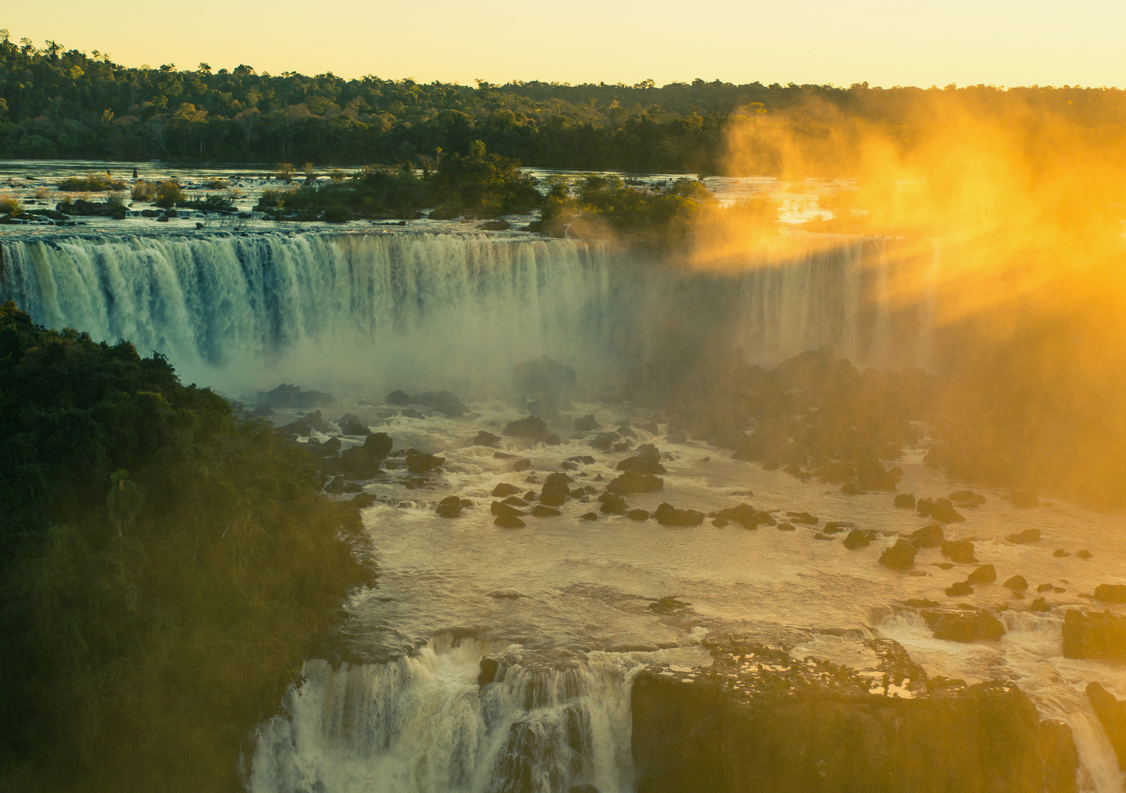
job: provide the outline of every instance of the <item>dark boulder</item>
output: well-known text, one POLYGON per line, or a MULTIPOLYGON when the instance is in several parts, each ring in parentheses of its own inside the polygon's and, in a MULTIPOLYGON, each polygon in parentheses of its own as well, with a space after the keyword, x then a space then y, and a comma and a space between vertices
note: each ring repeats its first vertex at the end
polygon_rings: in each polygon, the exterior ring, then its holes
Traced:
POLYGON ((918 502, 916 507, 919 512, 929 516, 940 523, 949 523, 962 522, 966 519, 954 509, 952 504, 948 499, 940 498, 931 502, 924 500, 918 502), (925 513, 923 507, 924 503, 926 507, 925 513))
POLYGON ((479 663, 480 671, 477 681, 480 688, 495 681, 499 670, 499 664, 497 660, 486 656, 481 658, 479 663))
POLYGON ((634 509, 626 513, 626 517, 631 520, 638 521, 643 521, 648 520, 650 516, 648 511, 641 509, 634 509))
POLYGON ((1119 701, 1098 682, 1091 682, 1086 689, 1086 693, 1115 751, 1120 769, 1126 770, 1126 702, 1119 701))
POLYGON ((1095 589, 1094 594, 1094 598, 1099 601, 1114 604, 1121 604, 1126 603, 1126 585, 1099 584, 1095 589))
POLYGON ((985 503, 986 499, 981 495, 968 490, 962 490, 949 494, 948 499, 954 504, 961 507, 976 507, 985 503))
POLYGON ((655 492, 663 489, 663 480, 655 475, 641 474, 627 471, 610 482, 606 490, 625 495, 638 493, 655 492))
POLYGON ((1028 588, 1028 584, 1025 578, 1020 575, 1014 575, 1003 583, 1004 587, 1017 592, 1022 592, 1028 588))
POLYGON ((900 508, 911 509, 915 508, 916 501, 913 494, 899 494, 895 496, 894 503, 895 507, 900 508))
POLYGON ((506 483, 498 483, 494 488, 491 495, 495 497, 502 498, 520 493, 521 492, 519 488, 513 485, 506 483))
POLYGON ((892 547, 887 548, 883 551, 879 560, 881 564, 896 570, 906 570, 912 568, 917 550, 910 542, 899 538, 892 547))
POLYGON ((974 610, 975 611, 941 612, 922 612, 936 639, 962 642, 984 640, 997 641, 1006 633, 1004 626, 995 616, 987 612, 974 610))
POLYGON ((974 584, 983 584, 995 582, 997 577, 994 565, 988 564, 979 567, 969 574, 967 578, 968 582, 974 584))
POLYGON ((405 463, 407 468, 411 473, 418 474, 430 472, 440 468, 445 461, 445 458, 439 457, 411 448, 406 450, 405 455, 405 463))
POLYGON ((532 515, 536 517, 553 517, 560 516, 561 512, 557 509, 539 504, 538 504, 532 508, 532 515))
POLYGON ((580 516, 580 519, 586 521, 593 521, 598 519, 597 513, 591 512, 587 512, 580 516))
POLYGON ((1071 727, 1062 721, 1045 720, 1040 722, 1040 753, 1043 760, 1046 793, 1076 793, 1076 782, 1078 767, 1078 754, 1071 727))
POLYGON ((520 472, 528 470, 533 466, 530 460, 526 458, 519 458, 521 459, 516 459, 512 466, 513 472, 520 472))
POLYGON ((1085 613, 1072 609, 1065 613, 1063 628, 1063 655, 1068 658, 1104 660, 1122 663, 1126 661, 1126 617, 1119 617, 1108 612, 1098 613, 1085 613))
POLYGON ((943 528, 936 524, 931 524, 920 529, 909 535, 908 539, 918 548, 934 548, 942 546, 945 539, 943 528))
POLYGON ((471 445, 489 447, 495 447, 501 439, 500 437, 492 433, 482 430, 481 429, 475 437, 471 445))
POLYGON ((383 432, 379 432, 368 435, 363 445, 363 449, 370 455, 379 460, 384 460, 391 451, 393 447, 393 442, 390 436, 383 432))
POLYGON ((371 434, 370 429, 359 420, 358 416, 349 413, 345 415, 338 421, 342 434, 350 436, 366 436, 371 434))
POLYGON ((950 597, 959 597, 971 595, 973 594, 973 590, 972 585, 968 582, 956 582, 944 590, 946 595, 950 597))
POLYGON ((411 399, 409 395, 403 391, 399 390, 396 390, 389 393, 384 400, 386 404, 396 406, 409 406, 411 403, 411 399))
POLYGON ((504 528, 523 528, 527 525, 519 517, 509 514, 501 514, 495 518, 494 523, 496 526, 504 528))
POLYGON ((868 546, 877 534, 869 530, 852 530, 846 537, 843 542, 843 546, 847 549, 852 550, 868 546))
POLYGON ((964 541, 944 541, 941 546, 941 550, 942 554, 956 563, 976 563, 974 543, 965 539, 964 541))
POLYGON ((455 518, 459 516, 462 508, 461 500, 459 496, 454 495, 443 499, 439 503, 435 510, 438 515, 444 518, 455 518))
POLYGON ((573 430, 579 432, 585 432, 594 430, 599 428, 599 424, 596 420, 593 414, 588 414, 573 421, 573 430))
POLYGON ((517 507, 502 501, 493 501, 490 506, 490 513, 495 516, 505 515, 516 516, 522 516, 526 514, 517 507))
POLYGON ((565 504, 570 495, 570 493, 567 481, 559 479, 552 479, 552 477, 565 476, 561 474, 552 474, 545 482, 542 487, 539 499, 541 503, 547 506, 559 506, 565 504))
POLYGON ((1039 529, 1028 529, 1017 533, 1011 534, 1007 536, 1007 541, 1017 544, 1028 544, 1040 541, 1041 533, 1039 529))
POLYGON ((622 515, 626 514, 628 507, 625 500, 621 495, 607 491, 600 495, 598 499, 601 503, 600 511, 607 514, 615 514, 622 515))
POLYGON ((795 523, 809 525, 815 525, 819 522, 819 518, 806 512, 792 512, 786 512, 791 523, 795 523))
POLYGON ((361 447, 351 447, 342 451, 339 460, 339 468, 344 475, 352 479, 366 479, 371 478, 381 473, 379 460, 370 455, 361 447))
POLYGON ((548 434, 546 423, 539 417, 534 415, 529 415, 526 418, 514 421, 505 426, 503 433, 505 436, 537 439, 542 438, 548 434))
POLYGON ((636 456, 620 461, 617 466, 617 470, 634 473, 652 475, 663 474, 667 472, 665 468, 660 462, 660 451, 652 444, 643 444, 636 449, 636 456))
POLYGON ((702 523, 705 517, 703 513, 695 510, 684 510, 678 509, 667 503, 663 503, 656 508, 653 514, 659 524, 667 526, 686 527, 698 526, 702 523))
POLYGON ((1035 612, 1049 612, 1051 609, 1050 605, 1044 597, 1037 597, 1029 604, 1029 610, 1035 612))

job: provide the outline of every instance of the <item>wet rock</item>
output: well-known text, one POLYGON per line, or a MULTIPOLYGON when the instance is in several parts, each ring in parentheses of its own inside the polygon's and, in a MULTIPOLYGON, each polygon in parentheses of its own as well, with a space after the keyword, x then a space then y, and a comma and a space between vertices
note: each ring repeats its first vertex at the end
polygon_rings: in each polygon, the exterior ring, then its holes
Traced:
MULTIPOLYGON (((318 451, 320 455, 325 457, 339 454, 342 448, 342 441, 337 437, 332 437, 319 446, 318 451)), ((308 445, 314 446, 312 438, 308 445)))
POLYGON ((667 472, 665 468, 660 462, 660 451, 652 444, 643 444, 636 449, 637 455, 619 462, 616 470, 645 475, 652 475, 663 474, 667 472))
POLYGON ((956 582, 944 590, 946 595, 950 597, 959 597, 971 595, 973 594, 973 588, 969 582, 956 582))
POLYGON ((495 516, 506 515, 519 517, 526 514, 518 508, 502 501, 493 501, 490 506, 490 513, 495 516))
POLYGON ((1058 558, 1064 558, 1072 555, 1067 551, 1063 549, 1056 549, 1053 553, 1053 557, 1058 558))
POLYGON ((472 445, 477 446, 494 447, 500 442, 501 438, 495 434, 482 430, 480 430, 473 440, 472 445))
POLYGON ((414 408, 403 408, 399 414, 401 417, 417 419, 425 419, 426 417, 422 412, 414 408))
POLYGON ((384 460, 393 448, 393 442, 388 434, 381 432, 369 434, 363 445, 363 450, 377 460, 384 460))
POLYGON ((979 567, 969 574, 967 578, 968 582, 974 584, 985 584, 995 582, 997 577, 994 565, 988 564, 979 567))
POLYGON ((601 503, 600 511, 606 514, 613 514, 622 515, 626 514, 628 508, 625 499, 621 495, 607 491, 599 496, 598 499, 601 503))
POLYGON ((501 514, 496 517, 494 521, 495 525, 502 528, 523 528, 527 526, 518 516, 507 514, 501 514))
POLYGON ((908 536, 908 540, 918 548, 931 548, 940 547, 943 543, 945 539, 944 532, 941 526, 935 524, 931 524, 916 531, 908 536))
POLYGON ((850 524, 839 521, 830 521, 825 523, 822 529, 822 532, 829 535, 839 533, 846 530, 850 524))
POLYGON ((528 506, 528 502, 521 498, 515 496, 511 496, 502 500, 501 503, 518 509, 528 506))
POLYGON ((371 430, 361 422, 358 416, 349 413, 344 415, 338 422, 343 435, 354 436, 366 436, 371 434, 371 430))
POLYGON ((593 414, 587 414, 585 416, 575 419, 572 426, 573 430, 579 432, 585 432, 592 431, 600 427, 593 414))
POLYGON ((537 359, 521 362, 514 367, 512 376, 515 387, 521 394, 533 396, 537 398, 548 395, 561 399, 569 398, 577 386, 577 374, 573 368, 558 362, 545 355, 537 359))
POLYGON ((1055 587, 1049 583, 1045 583, 1037 586, 1037 592, 1043 592, 1052 591, 1055 587))
POLYGON ((1040 502, 1035 491, 1012 491, 1010 495, 1010 501, 1014 507, 1025 508, 1032 508, 1038 506, 1040 502))
POLYGON ((1044 597, 1037 597, 1029 605, 1029 611, 1040 612, 1048 612, 1052 609, 1044 597))
POLYGON ((634 509, 626 513, 626 517, 631 520, 638 521, 644 521, 649 519, 649 512, 642 509, 634 509))
POLYGON ((607 488, 609 491, 627 495, 638 493, 655 492, 663 489, 663 480, 655 475, 634 473, 627 471, 610 482, 607 488))
POLYGON ((867 530, 852 530, 846 537, 843 542, 843 546, 851 551, 859 548, 868 546, 877 534, 875 532, 867 530))
POLYGON ((1011 534, 1007 536, 1007 541, 1017 544, 1028 544, 1040 541, 1041 532, 1037 529, 1028 529, 1017 533, 1011 534))
POLYGON ((927 599, 908 599, 905 604, 913 608, 919 609, 928 608, 933 608, 939 606, 939 602, 927 599))
POLYGON ((1099 613, 1095 612, 1085 613, 1072 609, 1066 612, 1063 627, 1063 654, 1066 658, 1104 660, 1122 663, 1126 661, 1126 617, 1120 617, 1107 612, 1099 613))
POLYGON ((986 611, 972 611, 942 612, 922 612, 936 639, 963 642, 986 640, 995 641, 1000 639, 1006 632, 1003 624, 994 616, 986 611))
POLYGON ((1088 550, 1078 550, 1075 555, 1077 558, 1084 559, 1088 559, 1092 558, 1092 553, 1088 550))
POLYGON ((899 494, 895 496, 894 502, 894 506, 898 508, 915 509, 916 501, 914 494, 899 494))
POLYGON ((445 462, 445 458, 439 457, 411 448, 406 450, 405 455, 405 463, 407 468, 411 473, 420 474, 434 471, 442 466, 445 462))
POLYGON ((880 564, 896 570, 906 570, 912 568, 917 550, 910 542, 899 538, 892 547, 887 548, 883 551, 879 560, 880 564))
POLYGON ((532 515, 536 517, 554 517, 562 515, 560 511, 551 507, 539 504, 532 508, 532 515))
POLYGON ((815 525, 819 522, 819 518, 806 512, 786 512, 787 516, 790 520, 791 523, 795 523, 809 525, 815 525))
POLYGON ((259 403, 264 403, 274 408, 309 409, 326 406, 334 401, 332 395, 327 393, 302 389, 296 385, 288 384, 282 384, 269 391, 258 393, 256 399, 259 403))
POLYGON ((1126 770, 1126 703, 1119 701, 1098 682, 1091 682, 1086 689, 1086 693, 1115 751, 1120 769, 1126 770))
POLYGON ((1046 793, 1076 793, 1076 782, 1078 767, 1078 755, 1072 731, 1069 725, 1061 721, 1045 720, 1040 722, 1040 753, 1043 759, 1045 788, 1046 793))
POLYGON ((1115 604, 1121 604, 1126 603, 1126 585, 1100 584, 1095 588, 1094 597, 1098 601, 1115 604))
POLYGON ((580 519, 586 521, 593 521, 598 519, 597 513, 592 512, 588 512, 580 516, 580 519))
POLYGON ((715 516, 717 520, 722 520, 725 524, 728 522, 735 522, 741 524, 744 528, 751 529, 757 528, 760 522, 758 518, 759 511, 749 504, 741 503, 735 507, 726 508, 717 512, 715 516))
POLYGON ((444 518, 455 518, 459 516, 462 508, 460 496, 453 495, 441 500, 435 510, 438 515, 444 518))
POLYGON ((602 433, 596 436, 588 442, 591 447, 601 451, 611 451, 622 438, 616 432, 612 432, 602 433))
POLYGON ((491 493, 492 496, 498 498, 503 498, 520 493, 520 489, 513 485, 506 483, 498 483, 491 493))
POLYGON ((792 531, 796 530, 792 524, 788 522, 782 522, 777 524, 777 529, 781 531, 792 531))
POLYGON ((548 477, 543 486, 539 498, 540 502, 547 506, 560 506, 565 504, 570 494, 567 481, 557 478, 552 480, 552 477, 562 477, 566 475, 562 474, 553 474, 548 477))
POLYGON ((537 439, 541 438, 548 434, 546 423, 540 417, 533 415, 526 416, 526 418, 514 421, 505 426, 503 433, 505 436, 537 439))
POLYGON ((941 550, 942 554, 956 563, 973 563, 977 561, 974 554, 975 550, 973 542, 965 540, 963 541, 944 541, 941 546, 941 550))
POLYGON ((948 499, 940 498, 933 501, 923 499, 917 502, 916 507, 917 511, 924 516, 928 516, 941 523, 951 523, 962 522, 966 519, 953 508, 952 504, 948 499))
POLYGON ((531 460, 526 458, 516 459, 512 466, 512 471, 518 473, 531 469, 532 465, 531 460))
POLYGON ((968 490, 962 490, 949 494, 948 499, 954 504, 961 507, 976 507, 986 503, 986 499, 981 495, 968 490))
POLYGON ((1028 584, 1025 578, 1020 575, 1014 575, 1003 583, 1004 587, 1017 592, 1022 592, 1028 588, 1028 584))
POLYGON ((684 510, 678 509, 667 503, 662 503, 652 514, 660 525, 679 527, 691 527, 700 525, 704 519, 704 514, 695 510, 684 510))
POLYGON ((479 687, 483 687, 495 681, 499 668, 499 664, 497 660, 486 656, 481 658, 480 663, 480 673, 477 680, 479 687))
POLYGON ((380 461, 368 453, 361 447, 351 447, 342 451, 339 460, 339 467, 341 472, 350 479, 369 479, 381 473, 380 461))

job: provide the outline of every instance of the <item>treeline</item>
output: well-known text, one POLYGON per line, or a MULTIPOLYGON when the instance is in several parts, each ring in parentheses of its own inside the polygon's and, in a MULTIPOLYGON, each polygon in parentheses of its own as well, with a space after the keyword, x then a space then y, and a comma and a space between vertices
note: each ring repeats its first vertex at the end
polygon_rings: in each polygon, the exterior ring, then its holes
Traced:
POLYGON ((1126 93, 1120 90, 1034 87, 1005 91, 991 87, 878 89, 859 84, 851 86, 734 84, 700 80, 657 87, 651 80, 634 85, 576 85, 534 82, 468 86, 366 77, 349 81, 332 75, 258 74, 250 65, 215 72, 205 63, 190 71, 171 66, 131 68, 50 42, 42 49, 0 30, 0 158, 160 159, 193 162, 316 162, 322 164, 411 163, 420 167, 451 153, 467 154, 472 141, 482 140, 491 152, 539 167, 624 170, 641 172, 778 173, 785 168, 785 150, 775 142, 764 141, 761 156, 731 158, 726 137, 731 126, 785 118, 788 135, 815 147, 831 143, 837 154, 807 163, 825 177, 846 174, 851 166, 836 128, 842 116, 876 128, 908 147, 953 103, 999 119, 1008 116, 1066 121, 1110 141, 1121 135, 1126 117, 1126 93))
POLYGON ((11 302, 0 306, 0 524, 0 692, 5 714, 0 723, 0 790, 112 791, 237 789, 239 745, 260 719, 275 712, 287 687, 298 679, 310 639, 336 616, 348 591, 373 582, 369 545, 354 508, 326 500, 307 454, 208 390, 180 384, 171 366, 160 355, 142 359, 130 343, 100 344, 73 330, 55 332, 36 325, 11 302))

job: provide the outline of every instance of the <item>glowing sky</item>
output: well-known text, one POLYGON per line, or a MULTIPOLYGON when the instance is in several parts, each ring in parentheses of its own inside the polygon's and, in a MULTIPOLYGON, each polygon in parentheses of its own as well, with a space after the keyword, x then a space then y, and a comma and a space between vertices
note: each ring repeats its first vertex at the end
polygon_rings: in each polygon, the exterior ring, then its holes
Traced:
POLYGON ((565 3, 477 3, 449 0, 418 0, 394 3, 365 0, 242 2, 205 1, 141 3, 118 0, 56 0, 50 3, 9 3, 0 18, 15 40, 26 36, 39 45, 49 38, 69 48, 108 52, 114 61, 133 66, 172 63, 188 69, 204 61, 217 70, 245 63, 263 73, 298 72, 455 82, 527 80, 627 83, 653 78, 658 84, 699 78, 739 83, 754 82, 943 86, 949 84, 1126 86, 1126 59, 1121 56, 1126 4, 1121 0, 853 0, 792 0, 788 2, 575 0, 565 3))

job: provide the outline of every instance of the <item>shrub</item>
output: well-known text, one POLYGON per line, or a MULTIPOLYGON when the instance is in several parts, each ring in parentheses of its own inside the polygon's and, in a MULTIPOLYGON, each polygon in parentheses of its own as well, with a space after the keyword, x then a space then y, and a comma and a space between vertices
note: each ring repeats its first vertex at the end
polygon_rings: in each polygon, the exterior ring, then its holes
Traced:
POLYGON ((18 198, 12 196, 4 195, 0 197, 0 214, 17 215, 22 212, 22 205, 18 198))
POLYGON ((61 180, 58 184, 58 190, 73 191, 99 192, 124 190, 129 187, 124 181, 112 179, 108 174, 100 174, 91 172, 81 176, 69 177, 61 180))
POLYGON ((170 180, 160 183, 156 190, 156 197, 155 202, 158 207, 165 208, 171 208, 186 199, 180 187, 176 182, 170 180))
POLYGON ((158 183, 150 182, 141 180, 134 184, 131 191, 131 196, 134 201, 142 201, 146 202, 154 200, 157 191, 158 183))

